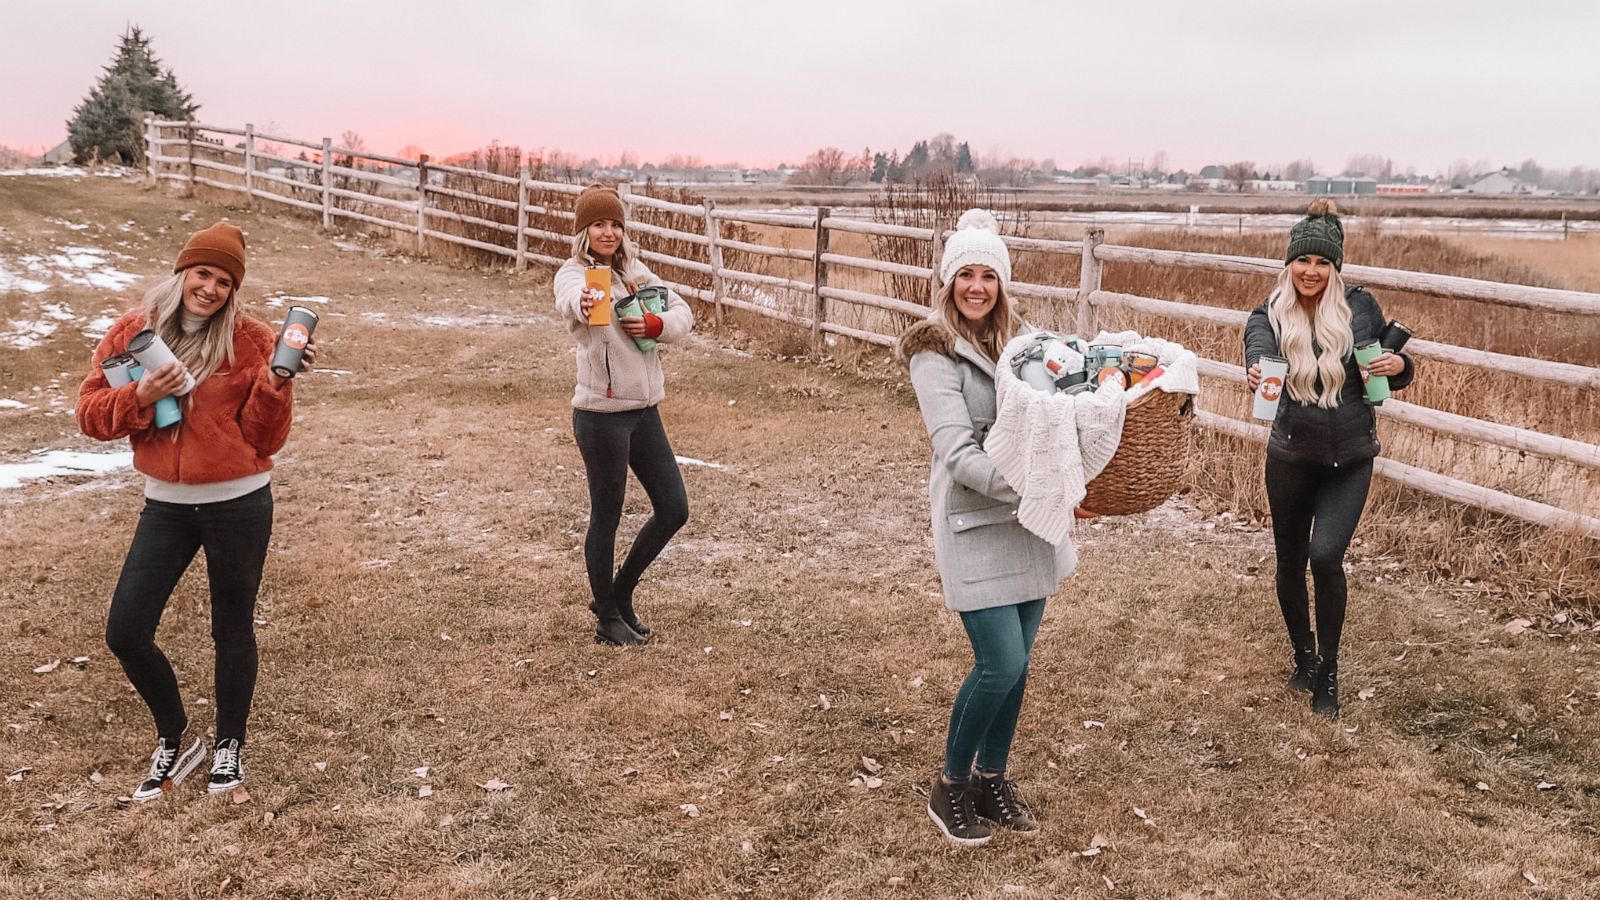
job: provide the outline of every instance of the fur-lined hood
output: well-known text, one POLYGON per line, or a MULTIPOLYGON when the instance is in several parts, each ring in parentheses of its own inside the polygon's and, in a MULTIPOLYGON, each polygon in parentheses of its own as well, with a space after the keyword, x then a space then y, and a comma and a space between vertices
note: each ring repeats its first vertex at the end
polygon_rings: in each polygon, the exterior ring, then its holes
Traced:
POLYGON ((908 363, 918 353, 931 350, 954 359, 957 355, 956 347, 957 335, 938 317, 924 319, 914 324, 903 333, 899 339, 896 349, 897 358, 903 363, 908 363))

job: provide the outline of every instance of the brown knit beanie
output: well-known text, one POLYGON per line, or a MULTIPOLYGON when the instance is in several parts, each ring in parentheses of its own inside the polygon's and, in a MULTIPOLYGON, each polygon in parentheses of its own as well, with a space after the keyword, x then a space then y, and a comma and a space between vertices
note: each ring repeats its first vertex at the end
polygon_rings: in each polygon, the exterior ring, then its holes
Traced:
POLYGON ((580 193, 575 204, 574 234, 582 233, 593 223, 602 219, 611 219, 620 223, 625 221, 625 214, 623 205, 619 195, 615 189, 598 184, 591 184, 580 193))
POLYGON ((236 288, 242 283, 245 273, 245 240, 240 228, 225 222, 220 222, 191 235, 178 257, 173 271, 178 272, 196 265, 207 264, 222 269, 232 277, 236 288))

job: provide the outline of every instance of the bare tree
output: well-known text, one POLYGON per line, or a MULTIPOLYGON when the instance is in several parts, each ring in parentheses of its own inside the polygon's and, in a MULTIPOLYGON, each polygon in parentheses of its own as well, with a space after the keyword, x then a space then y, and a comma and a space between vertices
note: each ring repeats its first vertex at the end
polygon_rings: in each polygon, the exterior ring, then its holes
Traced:
POLYGON ((835 186, 848 184, 868 174, 871 170, 872 158, 869 152, 864 150, 862 155, 853 157, 837 147, 824 147, 809 155, 795 178, 800 183, 835 186))
POLYGON ((1237 192, 1243 192, 1248 184, 1255 176, 1255 164, 1251 161, 1238 161, 1225 166, 1224 179, 1233 185, 1237 192))
POLYGON ((1284 166, 1282 173, 1284 179, 1297 182, 1304 181, 1315 174, 1315 165, 1311 159, 1297 159, 1284 166))

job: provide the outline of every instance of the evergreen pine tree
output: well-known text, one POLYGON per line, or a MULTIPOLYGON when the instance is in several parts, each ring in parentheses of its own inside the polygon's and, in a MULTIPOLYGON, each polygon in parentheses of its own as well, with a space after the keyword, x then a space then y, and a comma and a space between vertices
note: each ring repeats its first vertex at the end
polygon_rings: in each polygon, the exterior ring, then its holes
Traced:
POLYGON ((959 173, 970 173, 974 171, 974 163, 968 142, 962 141, 957 149, 956 158, 956 171, 959 173))
POLYGON ((117 55, 86 98, 75 108, 73 117, 67 125, 75 162, 85 163, 95 159, 130 164, 143 160, 144 144, 139 114, 148 111, 163 119, 190 119, 199 107, 178 84, 170 68, 164 69, 151 50, 151 42, 136 25, 121 35, 117 55))

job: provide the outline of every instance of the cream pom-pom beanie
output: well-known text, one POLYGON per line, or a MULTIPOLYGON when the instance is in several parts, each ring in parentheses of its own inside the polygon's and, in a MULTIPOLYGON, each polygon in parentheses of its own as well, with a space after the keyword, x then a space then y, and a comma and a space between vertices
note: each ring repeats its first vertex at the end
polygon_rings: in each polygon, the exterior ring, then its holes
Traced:
POLYGON ((967 211, 959 218, 955 232, 947 239, 939 269, 941 281, 948 284, 961 268, 968 265, 983 265, 995 270, 1003 286, 1008 284, 1011 277, 1011 261, 1007 247, 999 236, 999 225, 993 214, 984 209, 976 208, 967 211))

